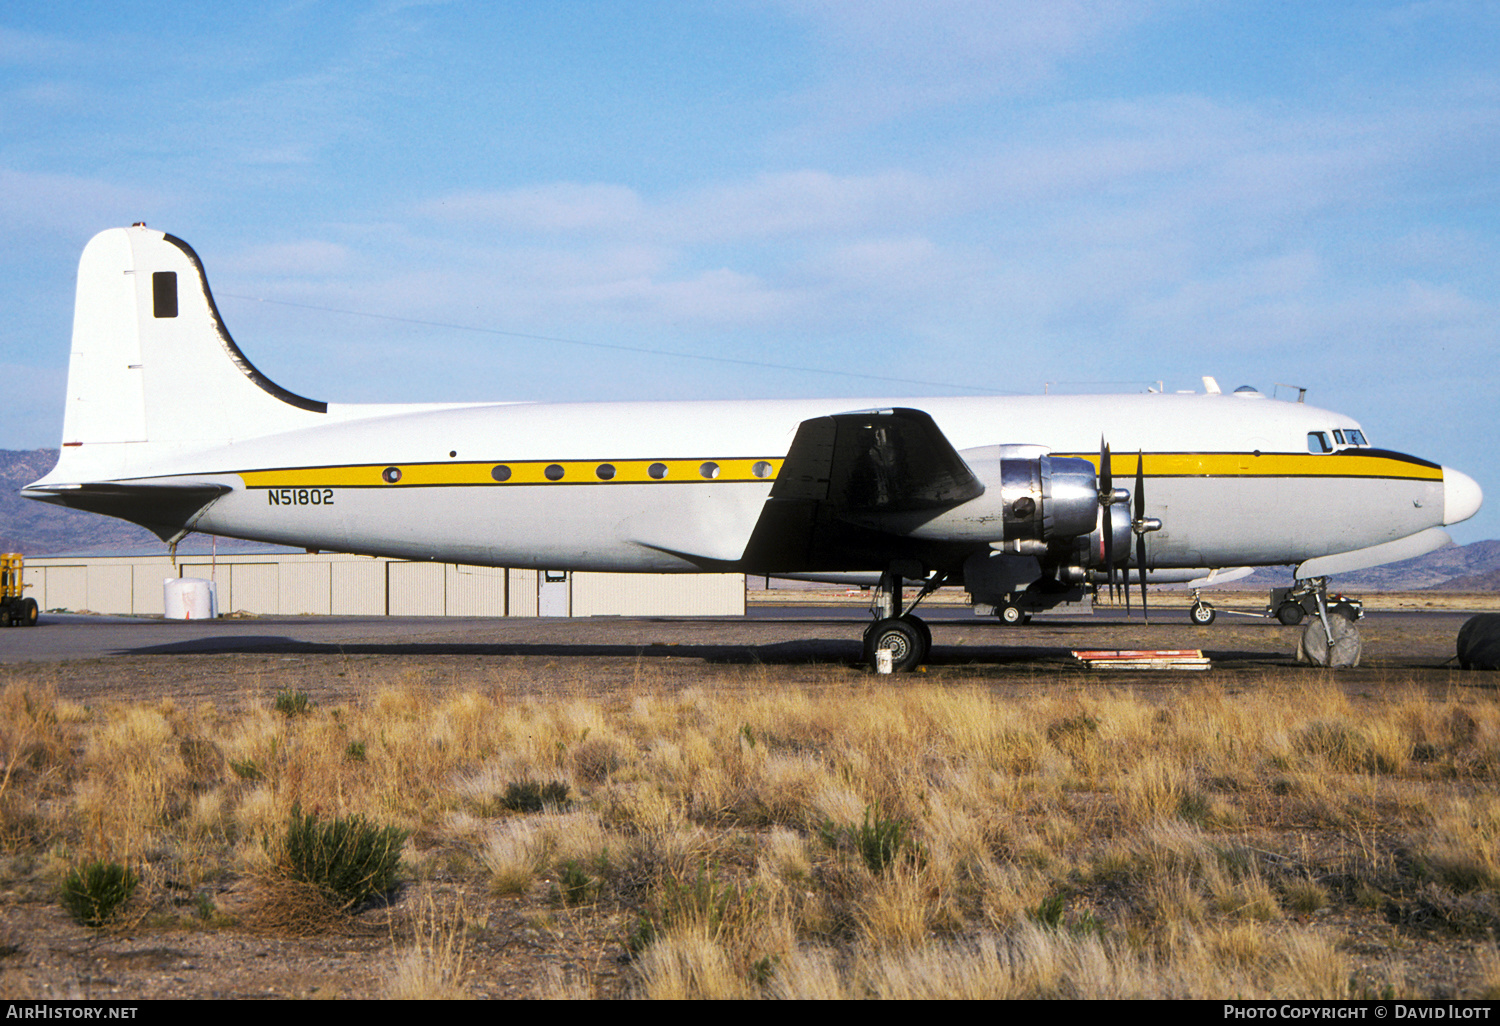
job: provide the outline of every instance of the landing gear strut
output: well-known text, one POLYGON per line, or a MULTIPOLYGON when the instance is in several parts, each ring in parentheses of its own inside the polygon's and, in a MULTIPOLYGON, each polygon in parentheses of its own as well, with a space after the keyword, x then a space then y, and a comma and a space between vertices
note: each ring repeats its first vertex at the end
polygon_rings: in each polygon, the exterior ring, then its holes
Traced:
POLYGON ((902 608, 902 576, 888 570, 883 574, 870 606, 876 621, 864 633, 864 659, 873 669, 877 667, 877 653, 883 650, 890 652, 893 672, 909 672, 926 661, 932 646, 931 630, 922 620, 911 613, 918 603, 940 585, 943 579, 942 575, 935 575, 928 579, 911 603, 902 608))
POLYGON ((1362 642, 1355 622, 1363 610, 1339 595, 1332 603, 1327 596, 1327 578, 1317 578, 1306 583, 1298 581, 1298 588, 1308 587, 1316 604, 1316 616, 1310 619, 1302 635, 1297 654, 1298 661, 1329 668, 1349 668, 1359 666, 1362 649, 1362 642))

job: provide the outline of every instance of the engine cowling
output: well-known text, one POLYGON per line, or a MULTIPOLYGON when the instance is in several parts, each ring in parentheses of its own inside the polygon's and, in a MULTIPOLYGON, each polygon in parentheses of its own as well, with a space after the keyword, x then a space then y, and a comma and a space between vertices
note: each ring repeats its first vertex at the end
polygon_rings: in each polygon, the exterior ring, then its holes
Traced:
POLYGON ((1093 465, 1086 459, 1050 456, 1042 446, 998 445, 965 450, 960 454, 986 488, 984 494, 906 530, 912 537, 988 543, 998 550, 1038 556, 1057 544, 1095 532, 1099 519, 1098 480, 1093 465))

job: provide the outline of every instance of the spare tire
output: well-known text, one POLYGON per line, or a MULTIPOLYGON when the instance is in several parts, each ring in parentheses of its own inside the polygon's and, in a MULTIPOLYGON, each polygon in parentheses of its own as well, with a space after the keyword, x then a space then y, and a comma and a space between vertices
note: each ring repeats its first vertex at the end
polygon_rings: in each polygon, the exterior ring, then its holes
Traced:
POLYGON ((1481 614, 1471 617, 1461 628, 1457 638, 1457 657, 1462 669, 1500 670, 1500 614, 1481 614))

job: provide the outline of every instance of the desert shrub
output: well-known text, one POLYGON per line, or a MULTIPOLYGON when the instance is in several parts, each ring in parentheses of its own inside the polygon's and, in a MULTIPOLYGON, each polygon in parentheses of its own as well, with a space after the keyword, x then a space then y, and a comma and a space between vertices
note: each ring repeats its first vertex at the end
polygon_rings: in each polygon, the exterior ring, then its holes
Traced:
POLYGON ((97 860, 74 867, 64 879, 60 889, 60 900, 66 911, 81 925, 97 928, 103 926, 134 893, 139 878, 131 869, 118 863, 97 860))
POLYGON ((700 865, 690 881, 672 875, 665 877, 649 897, 646 910, 639 914, 626 939, 627 950, 637 954, 668 932, 679 927, 690 926, 700 930, 708 937, 719 937, 727 931, 742 929, 754 918, 763 903, 760 887, 726 877, 710 866, 700 865))
POLYGON ((278 692, 273 703, 273 708, 289 718, 309 713, 312 704, 310 698, 305 692, 289 689, 278 692))
POLYGON ((863 823, 858 826, 836 824, 826 820, 818 830, 826 843, 835 848, 852 847, 872 873, 881 873, 901 856, 917 854, 906 821, 884 816, 878 805, 866 807, 863 823))
POLYGON ((563 808, 567 806, 569 788, 566 782, 556 780, 543 783, 527 779, 510 783, 499 802, 506 810, 528 813, 540 812, 546 807, 563 808))
POLYGON ((251 759, 229 761, 231 769, 238 778, 251 781, 257 781, 265 779, 265 772, 255 760, 251 759))
POLYGON ((562 864, 552 892, 552 899, 555 904, 570 907, 586 904, 597 891, 598 885, 577 860, 568 860, 562 864))
POLYGON ((323 823, 315 813, 303 814, 299 805, 294 805, 286 833, 284 849, 285 866, 294 879, 313 885, 338 907, 352 908, 377 895, 387 893, 394 887, 400 854, 409 833, 396 827, 379 827, 358 816, 338 818, 323 823))

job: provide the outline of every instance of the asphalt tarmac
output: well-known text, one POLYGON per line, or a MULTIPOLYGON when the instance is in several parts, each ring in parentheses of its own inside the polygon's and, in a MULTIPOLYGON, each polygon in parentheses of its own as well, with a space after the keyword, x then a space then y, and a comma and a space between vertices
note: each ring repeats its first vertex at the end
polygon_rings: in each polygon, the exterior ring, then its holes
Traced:
MULTIPOLYGON (((693 661, 703 666, 769 666, 861 670, 861 629, 869 617, 862 607, 757 606, 734 618, 677 618, 673 616, 596 616, 592 618, 460 618, 456 616, 280 616, 202 621, 49 613, 35 627, 0 630, 0 678, 49 666, 49 675, 67 679, 85 663, 102 673, 112 663, 138 677, 144 659, 159 675, 178 676, 171 661, 212 657, 307 657, 364 658, 416 666, 434 658, 576 660, 579 675, 619 676, 609 665, 624 659, 635 666, 693 661)), ((1013 628, 962 607, 931 606, 920 610, 934 632, 928 672, 1009 673, 1078 668, 1071 651, 1086 648, 1201 648, 1219 670, 1249 671, 1292 669, 1301 629, 1256 616, 1223 615, 1207 628, 1190 624, 1185 608, 1153 610, 1150 621, 1117 609, 1095 610, 1094 615, 1042 616, 1013 628)), ((1469 612, 1369 612, 1359 626, 1365 642, 1364 669, 1450 672, 1455 639, 1469 612)))

